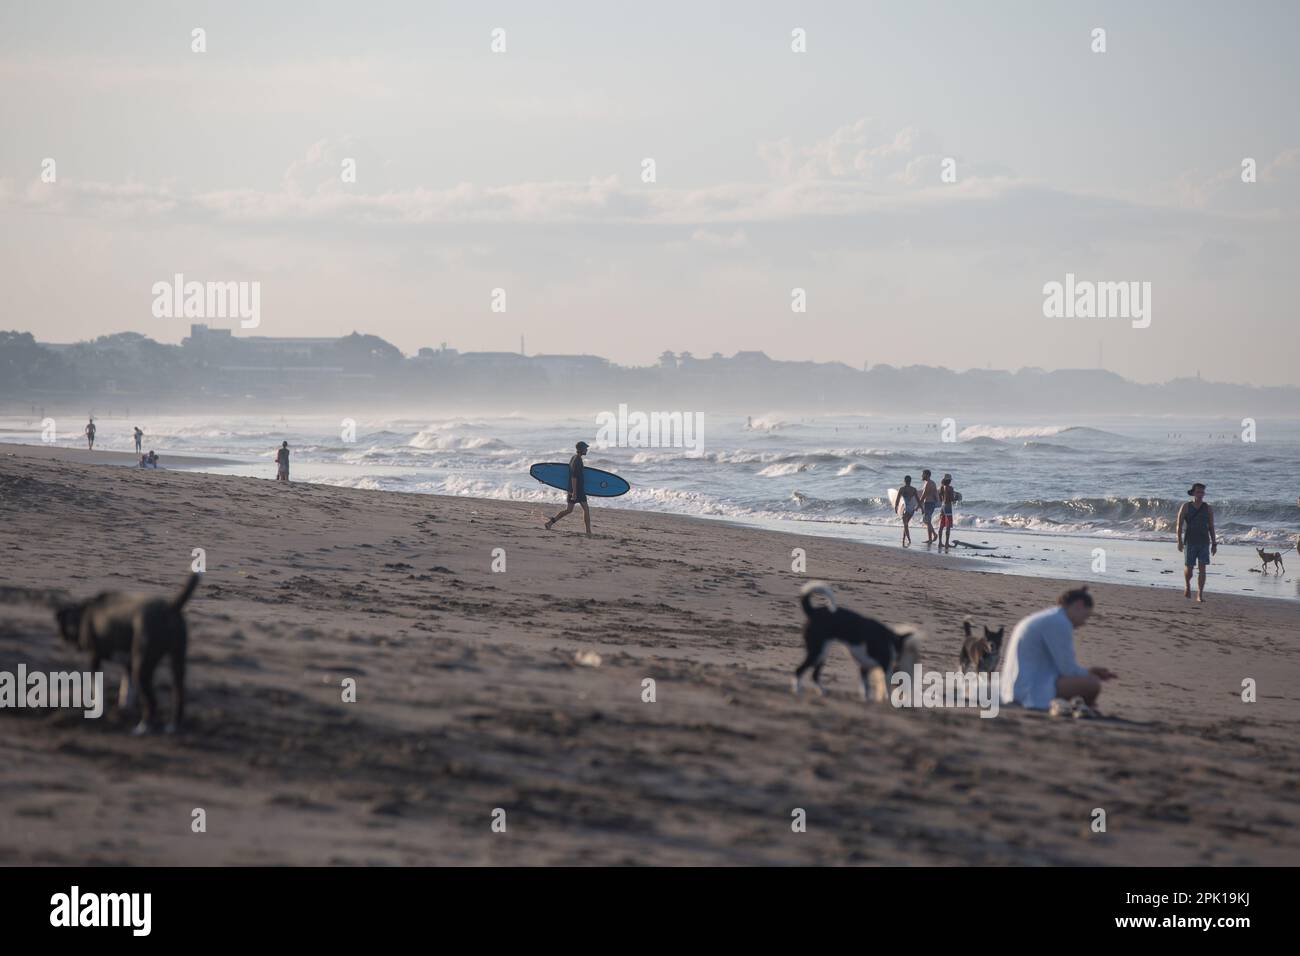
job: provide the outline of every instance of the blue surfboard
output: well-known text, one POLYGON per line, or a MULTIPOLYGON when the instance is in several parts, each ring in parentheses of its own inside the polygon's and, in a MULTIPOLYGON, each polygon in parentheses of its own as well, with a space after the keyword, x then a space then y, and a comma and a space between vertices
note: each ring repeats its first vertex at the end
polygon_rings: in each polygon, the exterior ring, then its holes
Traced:
MULTIPOLYGON (((618 497, 630 491, 630 484, 619 476, 596 468, 584 468, 584 484, 586 495, 593 497, 618 497)), ((530 476, 546 485, 567 492, 569 488, 569 467, 567 463, 557 463, 534 463, 530 468, 530 476)))

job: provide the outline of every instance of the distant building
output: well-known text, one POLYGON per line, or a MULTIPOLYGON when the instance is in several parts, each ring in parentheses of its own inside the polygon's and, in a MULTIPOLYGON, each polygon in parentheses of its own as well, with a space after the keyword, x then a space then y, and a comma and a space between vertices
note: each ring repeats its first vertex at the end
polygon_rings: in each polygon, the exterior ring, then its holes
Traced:
POLYGON ((536 355, 529 360, 534 368, 541 369, 549 381, 554 382, 594 374, 602 374, 611 367, 608 360, 597 356, 587 355, 558 355, 536 355))
POLYGON ((460 353, 457 364, 479 372, 486 371, 502 371, 521 370, 529 367, 530 359, 516 352, 492 352, 470 352, 460 353))

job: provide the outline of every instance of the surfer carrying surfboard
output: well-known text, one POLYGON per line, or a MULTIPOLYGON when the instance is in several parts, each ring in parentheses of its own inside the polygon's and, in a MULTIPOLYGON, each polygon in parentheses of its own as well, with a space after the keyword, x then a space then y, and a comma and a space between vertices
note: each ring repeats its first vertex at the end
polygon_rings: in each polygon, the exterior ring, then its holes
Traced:
POLYGON ((585 441, 578 441, 576 445, 576 453, 569 461, 569 486, 567 490, 567 508, 546 521, 545 528, 550 531, 556 522, 573 512, 575 504, 581 505, 584 516, 585 528, 587 537, 591 537, 591 521, 586 492, 583 459, 589 447, 585 441))
POLYGON ((902 546, 907 547, 911 545, 910 528, 910 521, 918 507, 919 497, 917 490, 912 484, 912 476, 908 475, 904 477, 904 485, 898 489, 894 510, 897 515, 901 509, 903 523, 902 540, 902 546))

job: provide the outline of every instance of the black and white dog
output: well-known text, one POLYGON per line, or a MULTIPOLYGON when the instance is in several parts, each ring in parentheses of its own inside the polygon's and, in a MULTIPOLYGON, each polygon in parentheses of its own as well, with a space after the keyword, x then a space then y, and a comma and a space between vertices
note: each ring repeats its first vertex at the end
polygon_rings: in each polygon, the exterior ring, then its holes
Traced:
POLYGON ((886 698, 888 680, 896 672, 911 672, 919 657, 923 633, 913 626, 896 629, 875 620, 837 606, 831 587, 823 582, 810 582, 802 588, 801 603, 807 618, 803 632, 807 655, 795 672, 793 690, 797 695, 801 692, 804 675, 812 669, 814 686, 824 694, 820 678, 832 644, 837 641, 845 644, 859 666, 863 699, 882 701, 886 698), (827 601, 828 607, 816 607, 811 600, 817 594, 827 601))

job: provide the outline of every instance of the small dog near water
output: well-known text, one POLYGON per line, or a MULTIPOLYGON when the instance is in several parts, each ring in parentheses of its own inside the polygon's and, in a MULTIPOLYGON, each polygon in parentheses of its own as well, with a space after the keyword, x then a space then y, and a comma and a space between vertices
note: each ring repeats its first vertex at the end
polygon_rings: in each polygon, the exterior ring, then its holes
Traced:
POLYGON ((881 701, 885 699, 888 679, 896 672, 911 672, 919 659, 920 647, 924 634, 914 627, 896 629, 875 620, 845 609, 838 608, 830 586, 822 582, 810 582, 802 589, 801 604, 807 618, 803 631, 807 655, 795 672, 792 690, 800 694, 804 676, 810 669, 813 673, 813 682, 819 692, 825 692, 819 679, 833 643, 844 643, 859 666, 861 689, 864 699, 881 701), (827 603, 827 607, 817 607, 812 600, 813 596, 821 596, 827 603))
POLYGON ((970 671, 992 673, 997 667, 1004 635, 1005 626, 995 631, 983 626, 983 636, 977 638, 973 631, 971 617, 966 617, 963 622, 964 638, 959 660, 960 669, 963 673, 970 671))
POLYGON ((149 731, 158 707, 153 682, 154 671, 164 655, 169 657, 172 675, 172 712, 167 731, 177 730, 183 717, 184 701, 184 681, 188 633, 182 609, 198 585, 200 574, 192 574, 180 592, 173 598, 154 597, 105 591, 89 599, 60 606, 55 614, 63 638, 89 654, 91 672, 101 670, 101 662, 120 652, 127 655, 128 676, 124 678, 119 703, 126 707, 137 688, 142 700, 141 720, 133 732, 139 734, 149 731))
POLYGON ((1276 566, 1279 573, 1284 573, 1285 569, 1283 564, 1281 552, 1266 552, 1261 548, 1256 548, 1263 564, 1263 570, 1268 570, 1271 563, 1276 566))

